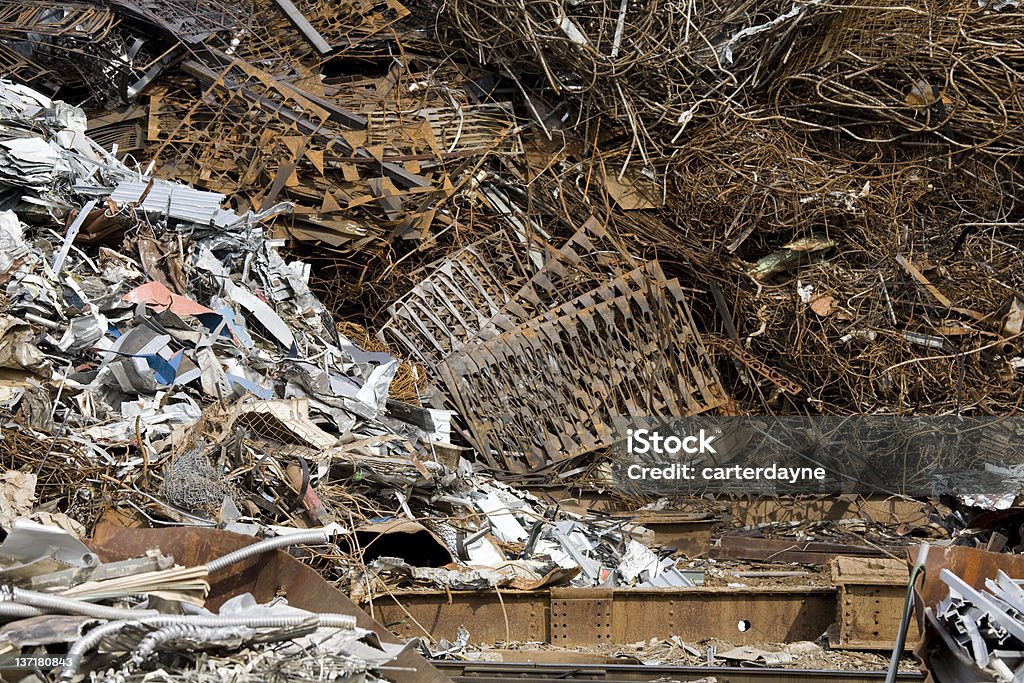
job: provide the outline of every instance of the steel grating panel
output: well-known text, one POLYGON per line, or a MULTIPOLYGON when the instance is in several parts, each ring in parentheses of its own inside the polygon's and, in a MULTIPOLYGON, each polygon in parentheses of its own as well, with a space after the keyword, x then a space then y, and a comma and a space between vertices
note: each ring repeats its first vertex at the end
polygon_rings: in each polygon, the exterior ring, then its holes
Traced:
POLYGON ((549 249, 544 263, 508 301, 501 311, 490 319, 481 331, 481 339, 488 339, 517 326, 556 306, 567 303, 606 282, 608 278, 622 275, 638 265, 593 216, 582 225, 562 247, 556 250, 549 249))

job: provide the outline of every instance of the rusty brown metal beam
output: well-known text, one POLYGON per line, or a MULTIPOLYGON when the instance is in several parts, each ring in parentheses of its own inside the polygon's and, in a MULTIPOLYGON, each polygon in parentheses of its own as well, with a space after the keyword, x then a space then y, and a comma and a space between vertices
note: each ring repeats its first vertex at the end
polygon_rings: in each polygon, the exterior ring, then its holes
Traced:
MULTIPOLYGON (((882 557, 886 553, 880 548, 850 544, 774 539, 725 535, 720 540, 720 545, 713 552, 714 558, 823 565, 840 556, 861 556, 882 557)), ((901 548, 892 548, 889 553, 900 552, 901 548)))
MULTIPOLYGON (((518 683, 538 683, 560 680, 591 680, 612 683, 668 681, 712 680, 735 683, 881 683, 886 680, 886 671, 810 669, 791 669, 740 667, 721 667, 607 663, 595 664, 564 662, 478 662, 453 660, 435 662, 436 666, 453 677, 457 683, 496 683, 514 680, 518 683)), ((925 677, 919 672, 898 672, 896 682, 923 681, 925 677)), ((575 653, 539 651, 535 654, 571 655, 575 653)))
MULTIPOLYGON (((836 626, 829 634, 829 645, 835 649, 878 650, 891 652, 897 639, 909 576, 908 564, 904 561, 888 558, 839 557, 831 563, 831 582, 837 589, 838 613, 836 626)), ((908 637, 907 649, 912 649, 917 640, 912 630, 908 637)))
POLYGON ((772 587, 741 590, 729 588, 647 589, 552 589, 548 591, 521 592, 495 591, 444 592, 438 591, 398 592, 376 598, 369 609, 375 618, 401 636, 424 636, 421 626, 435 638, 453 638, 460 624, 469 629, 474 642, 529 641, 566 645, 586 645, 633 642, 645 639, 678 636, 684 639, 718 638, 738 644, 816 640, 836 619, 836 591, 826 587, 772 587), (741 631, 740 622, 746 622, 747 628, 741 631))
POLYGON ((313 26, 297 7, 289 0, 274 0, 275 4, 302 35, 321 55, 326 55, 332 52, 333 48, 313 26))
POLYGON ((711 540, 714 527, 722 521, 716 516, 711 514, 681 512, 673 510, 664 511, 642 511, 631 513, 614 513, 615 517, 628 519, 632 522, 648 528, 654 535, 654 541, 658 546, 674 548, 689 558, 708 556, 711 546, 711 540))
MULTIPOLYGON (((859 519, 885 525, 923 526, 929 523, 927 503, 915 500, 880 495, 851 497, 791 496, 748 498, 723 495, 714 500, 714 511, 724 515, 738 526, 747 527, 780 522, 819 522, 828 520, 859 519)), ((629 512, 620 500, 603 490, 573 487, 562 484, 545 483, 527 486, 531 493, 550 503, 573 504, 582 511, 589 510, 615 514, 625 514, 629 512)), ((705 498, 681 499, 674 500, 672 513, 702 515, 708 511, 709 501, 705 498)))

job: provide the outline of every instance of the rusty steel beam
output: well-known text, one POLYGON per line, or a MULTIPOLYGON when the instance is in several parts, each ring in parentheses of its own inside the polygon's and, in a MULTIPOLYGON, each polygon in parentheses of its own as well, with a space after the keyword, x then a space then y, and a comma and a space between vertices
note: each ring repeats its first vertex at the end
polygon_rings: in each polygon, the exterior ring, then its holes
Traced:
MULTIPOLYGON (((535 662, 478 662, 453 660, 435 662, 435 666, 452 676, 457 683, 498 683, 514 680, 518 683, 543 683, 562 680, 590 680, 610 683, 714 680, 732 683, 857 683, 884 683, 887 675, 885 671, 762 668, 722 666, 689 666, 611 663, 573 663, 569 656, 572 652, 538 652, 536 653, 567 657, 567 661, 535 662)), ((915 672, 898 672, 895 680, 900 683, 924 680, 923 673, 915 672)))
POLYGON ((891 554, 901 551, 901 548, 881 548, 850 544, 750 537, 726 535, 721 538, 719 547, 714 549, 713 556, 717 559, 728 559, 823 565, 840 556, 857 556, 884 557, 887 550, 891 554))
POLYGON ((613 517, 627 519, 648 529, 654 534, 654 541, 658 546, 674 548, 688 558, 705 557, 709 554, 711 547, 711 539, 715 526, 721 523, 721 519, 712 514, 680 512, 673 510, 646 511, 613 513, 613 517))
POLYGON ((634 642, 652 638, 664 639, 675 635, 686 640, 717 638, 740 645, 770 642, 786 642, 817 639, 836 618, 836 591, 827 587, 780 587, 738 589, 713 587, 680 589, 554 589, 530 592, 502 591, 500 596, 494 591, 399 591, 376 598, 367 610, 380 622, 390 627, 396 634, 409 637, 425 635, 420 626, 436 638, 454 638, 460 624, 469 629, 473 642, 528 641, 565 645, 587 645, 634 642))
MULTIPOLYGON (((839 557, 830 564, 832 583, 837 589, 838 612, 836 624, 829 634, 829 645, 835 649, 876 650, 891 652, 896 644, 910 571, 905 561, 886 558, 839 557)), ((912 630, 908 635, 906 647, 912 650, 917 640, 912 630)))
POLYGON ((322 55, 326 55, 333 51, 333 48, 313 26, 297 7, 289 0, 274 0, 276 5, 309 43, 313 47, 322 55))

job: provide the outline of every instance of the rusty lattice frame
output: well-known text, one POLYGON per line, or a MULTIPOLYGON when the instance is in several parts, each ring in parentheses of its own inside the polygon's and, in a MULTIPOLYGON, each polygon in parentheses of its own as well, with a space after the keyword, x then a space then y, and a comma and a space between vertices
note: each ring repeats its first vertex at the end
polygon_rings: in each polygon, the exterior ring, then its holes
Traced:
POLYGON ((726 397, 693 323, 680 283, 665 278, 657 262, 652 261, 509 332, 454 353, 438 366, 438 373, 468 425, 476 449, 511 471, 536 469, 612 445, 617 439, 615 426, 621 418, 632 416, 688 416, 725 405, 726 397))
POLYGON ((727 398, 694 323, 679 282, 666 278, 657 261, 638 263, 592 218, 561 249, 546 248, 544 263, 516 283, 501 277, 481 249, 465 250, 445 261, 394 307, 383 335, 431 367, 445 388, 442 392, 468 423, 468 437, 492 465, 512 471, 543 468, 610 445, 616 440, 616 424, 623 416, 690 416, 726 405, 727 398))

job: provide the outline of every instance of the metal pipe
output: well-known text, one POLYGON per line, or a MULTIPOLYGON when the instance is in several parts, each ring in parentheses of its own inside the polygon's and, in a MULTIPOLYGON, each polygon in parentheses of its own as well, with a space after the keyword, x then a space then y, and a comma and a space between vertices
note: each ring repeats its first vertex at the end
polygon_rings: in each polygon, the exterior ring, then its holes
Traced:
POLYGON ((36 608, 42 612, 54 612, 68 614, 75 614, 102 619, 134 619, 150 616, 156 616, 162 614, 156 610, 143 610, 118 608, 99 605, 76 599, 34 591, 13 586, 0 587, 0 605, 13 603, 36 608))
POLYGON ((246 546, 221 557, 213 560, 206 564, 206 569, 210 575, 238 562, 275 549, 303 544, 324 544, 330 542, 332 536, 329 532, 321 530, 308 531, 280 536, 268 539, 246 546))
POLYGON ((251 637, 254 631, 244 627, 210 627, 196 626, 189 624, 173 624, 151 632, 143 637, 137 645, 129 660, 118 673, 110 677, 111 683, 125 683, 131 672, 144 664, 157 650, 161 645, 179 638, 187 637, 189 640, 213 644, 240 637, 247 639, 251 637))
POLYGON ((914 590, 918 576, 925 573, 925 566, 929 549, 929 543, 924 543, 919 548, 915 565, 909 579, 903 612, 895 645, 890 660, 885 683, 895 683, 900 663, 905 645, 913 604, 914 590))
POLYGON ((0 620, 5 618, 18 619, 39 616, 46 612, 38 608, 27 605, 5 601, 0 601, 0 620))

